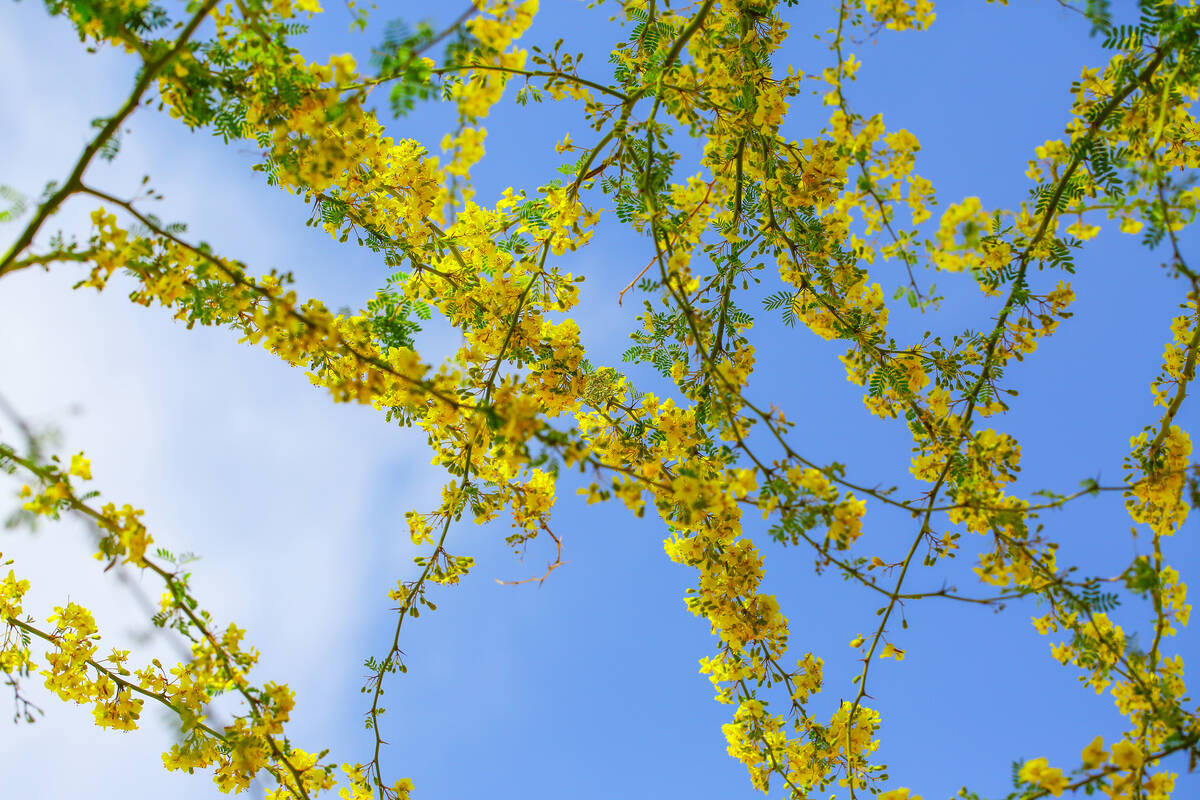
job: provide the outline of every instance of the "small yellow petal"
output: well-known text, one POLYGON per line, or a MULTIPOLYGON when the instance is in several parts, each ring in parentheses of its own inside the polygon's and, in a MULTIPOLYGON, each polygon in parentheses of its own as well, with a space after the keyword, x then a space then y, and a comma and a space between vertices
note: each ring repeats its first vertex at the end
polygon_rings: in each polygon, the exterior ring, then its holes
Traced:
POLYGON ((1096 736, 1092 741, 1082 752, 1082 760, 1083 764, 1086 769, 1093 769, 1104 763, 1107 757, 1103 744, 1103 740, 1101 736, 1096 736))

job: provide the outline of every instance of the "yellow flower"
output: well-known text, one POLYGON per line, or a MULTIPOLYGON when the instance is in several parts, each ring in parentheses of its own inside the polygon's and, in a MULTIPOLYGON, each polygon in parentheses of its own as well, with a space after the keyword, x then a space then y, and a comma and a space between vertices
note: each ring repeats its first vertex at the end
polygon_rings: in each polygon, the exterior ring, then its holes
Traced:
POLYGON ((880 656, 882 658, 894 657, 898 662, 904 660, 906 653, 904 650, 897 648, 892 644, 888 642, 885 646, 880 656))
POLYGON ((92 478, 90 467, 90 460, 83 457, 82 452, 72 456, 69 473, 84 480, 91 480, 92 478))
POLYGON ((850 641, 849 646, 855 648, 859 647, 863 644, 864 640, 864 636, 860 634, 850 641))
POLYGON ((1124 217, 1120 224, 1120 230, 1122 233, 1133 234, 1139 233, 1143 226, 1141 221, 1131 217, 1124 217))
POLYGON ((1019 770, 1018 776, 1021 781, 1031 783, 1038 783, 1042 773, 1048 766, 1048 762, 1046 758, 1037 758, 1026 762, 1024 766, 1019 770))
POLYGON ((922 800, 921 795, 910 795, 910 791, 907 787, 902 787, 897 789, 888 791, 877 796, 877 800, 922 800))
POLYGON ((356 68, 356 62, 352 55, 347 53, 330 57, 329 63, 334 69, 334 80, 339 85, 343 85, 349 82, 355 74, 356 68))
POLYGON ((1107 754, 1103 748, 1103 740, 1101 736, 1096 736, 1092 741, 1082 752, 1082 758, 1083 764, 1086 769, 1093 769, 1099 766, 1105 761, 1107 754))
POLYGON ((1126 740, 1122 740, 1113 745, 1111 759, 1111 763, 1119 768, 1127 770, 1133 770, 1140 766, 1142 762, 1142 757, 1140 752, 1136 746, 1126 740))
POLYGON ((756 480, 755 471, 748 469, 738 469, 731 471, 728 484, 727 485, 730 491, 737 497, 745 497, 748 493, 756 488, 756 480))
POLYGON ((1069 781, 1063 774, 1060 768, 1049 768, 1043 770, 1038 780, 1039 785, 1050 792, 1054 796, 1061 796, 1065 788, 1069 785, 1069 781))
POLYGON ((1091 225, 1085 224, 1081 219, 1066 228, 1066 234, 1074 236, 1084 241, 1094 238, 1099 234, 1101 229, 1098 225, 1091 225))
POLYGON ((1160 772, 1151 776, 1145 783, 1145 787, 1149 796, 1150 800, 1168 800, 1173 789, 1176 776, 1176 773, 1164 772, 1160 772))
POLYGON ((20 600, 30 587, 29 580, 16 580, 14 571, 10 570, 7 577, 0 581, 0 620, 14 619, 20 616, 22 610, 20 600))

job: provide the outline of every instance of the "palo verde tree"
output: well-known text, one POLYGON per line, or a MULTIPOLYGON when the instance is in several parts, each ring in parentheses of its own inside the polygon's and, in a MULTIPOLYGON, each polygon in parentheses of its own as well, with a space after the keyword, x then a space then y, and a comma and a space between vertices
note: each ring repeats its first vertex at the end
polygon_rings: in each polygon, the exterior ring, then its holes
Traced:
MULTIPOLYGON (((152 622, 189 638, 191 656, 174 665, 130 663, 128 651, 109 647, 84 604, 29 609, 19 562, 0 581, 0 663, 22 704, 36 682, 64 701, 90 706, 99 727, 135 729, 148 702, 177 714, 182 737, 162 758, 168 770, 209 770, 221 791, 237 793, 262 778, 272 798, 407 798, 413 783, 387 772, 381 720, 384 685, 400 678, 404 627, 474 566, 454 544, 455 528, 510 515, 516 548, 541 536, 562 552, 550 522, 560 475, 584 473, 588 501, 614 501, 661 518, 667 558, 697 571, 686 606, 710 623, 716 647, 700 664, 730 712, 723 734, 755 787, 782 797, 879 795, 886 774, 874 754, 886 731, 868 693, 878 659, 904 657, 899 607, 954 600, 990 605, 1033 597, 1054 658, 1119 709, 1128 724, 1120 740, 1092 739, 1074 763, 1028 760, 1016 771, 1014 797, 1029 799, 1072 792, 1154 800, 1171 797, 1177 768, 1200 757, 1200 726, 1173 638, 1189 619, 1185 583, 1163 556, 1162 540, 1179 532, 1198 493, 1190 438, 1178 423, 1200 351, 1200 269, 1186 262, 1178 233, 1196 217, 1200 150, 1192 107, 1200 93, 1200 8, 1191 0, 1139 0, 1134 17, 1121 21, 1104 0, 1060 4, 1083 15, 1111 57, 1070 85, 1067 128, 1030 155, 1027 198, 1014 209, 986 208, 976 196, 942 204, 917 169, 918 138, 851 104, 856 35, 923 30, 936 21, 932 0, 839 0, 822 65, 787 64, 796 0, 611 0, 597 10, 625 21, 624 37, 586 66, 565 45, 527 50, 517 44, 538 11, 538 0, 469 0, 448 26, 391 27, 368 70, 347 55, 314 62, 289 43, 322 14, 317 0, 44 0, 49 13, 67 18, 86 47, 120 49, 140 65, 127 98, 38 199, 5 188, 11 244, 0 259, 0 278, 25 269, 83 269, 76 289, 106 291, 115 274, 134 282, 133 302, 166 307, 185 325, 221 326, 304 371, 337 402, 371 404, 386 423, 420 428, 447 480, 438 506, 406 515, 420 571, 378 599, 396 607, 394 636, 368 662, 364 713, 375 744, 358 762, 335 769, 319 741, 303 749, 287 735, 295 695, 285 684, 256 684, 244 631, 204 612, 183 568, 159 554, 135 506, 100 499, 85 453, 52 457, 20 437, 0 442, 0 467, 18 476, 23 508, 32 515, 84 514, 98 526, 100 564, 127 563, 162 585, 162 605, 152 622), (1182 310, 1171 320, 1153 320, 1169 338, 1147 400, 1155 421, 1131 438, 1122 482, 1013 494, 1022 447, 1002 426, 1014 394, 1006 374, 1072 315, 1071 274, 1106 220, 1166 255, 1182 310), (348 246, 366 246, 387 269, 387 282, 359 312, 339 314, 289 288, 289 274, 254 270, 152 214, 153 193, 119 196, 90 177, 95 161, 116 157, 122 132, 147 107, 254 152, 264 181, 312 207, 311 222, 348 246), (756 368, 754 316, 748 308, 839 344, 846 377, 861 388, 865 411, 908 431, 911 476, 870 475, 807 457, 787 415, 803 414, 803 398, 761 398, 747 388, 756 368), (774 596, 761 591, 767 549, 805 547, 851 591, 875 598, 879 612, 850 643, 863 657, 858 675, 825 676, 822 657, 793 636, 774 596), (484 153, 485 121, 508 87, 522 103, 551 99, 577 104, 589 124, 586 142, 560 141, 566 164, 537 187, 480 198, 470 175, 484 153), (583 278, 559 268, 566 253, 590 246, 603 213, 640 235, 645 251, 622 295, 644 305, 622 365, 589 361, 573 314, 583 278), (1051 509, 1105 493, 1120 497, 1144 552, 1111 576, 1085 574, 1059 561, 1051 509), (889 310, 939 315, 946 307, 923 275, 977 287, 989 310, 959 335, 906 338, 889 328, 889 310), (383 121, 429 103, 452 104, 457 120, 435 158, 426 143, 387 135, 383 121), (966 537, 984 541, 975 591, 913 589, 942 575, 966 537), (435 316, 461 334, 461 346, 443 363, 428 363, 417 348, 422 322, 435 316), (868 524, 869 507, 906 513, 905 549, 894 558, 868 524), (50 220, 68 201, 90 204, 92 229, 85 238, 53 233, 50 220), (824 120, 799 141, 779 133, 790 109, 805 104, 824 120), (656 370, 676 388, 666 400, 633 385, 640 364, 656 370), (1122 629, 1108 614, 1125 598, 1148 610, 1139 631, 1122 629), (237 718, 215 725, 205 710, 218 694, 240 698, 237 718), (836 680, 843 699, 829 715, 815 712, 813 699, 836 680), (743 525, 761 515, 774 542, 760 550, 743 525), (911 478, 921 487, 907 494, 882 482, 911 478), (680 143, 698 143, 699 158, 685 158, 680 143)), ((886 800, 915 798, 916 787, 883 791, 886 800)))

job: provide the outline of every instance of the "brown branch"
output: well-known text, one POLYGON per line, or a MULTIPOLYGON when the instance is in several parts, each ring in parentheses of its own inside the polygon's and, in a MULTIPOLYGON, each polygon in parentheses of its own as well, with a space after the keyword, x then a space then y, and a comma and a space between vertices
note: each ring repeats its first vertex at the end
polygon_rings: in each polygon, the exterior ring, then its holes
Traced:
POLYGON ((143 96, 165 66, 182 51, 191 37, 220 0, 205 0, 183 29, 173 45, 156 60, 146 63, 131 93, 122 107, 115 115, 109 118, 95 138, 87 145, 63 184, 40 206, 34 218, 18 237, 0 264, 0 277, 9 272, 18 255, 27 248, 46 220, 56 211, 67 198, 82 188, 82 177, 95 156, 125 120, 139 105, 143 96))
POLYGON ((556 547, 556 553, 554 562, 548 563, 545 573, 540 576, 535 576, 520 580, 510 581, 495 579, 497 584, 514 586, 528 583, 536 581, 540 587, 554 570, 570 562, 562 561, 562 543, 560 538, 554 534, 547 524, 543 522, 540 527, 554 540, 556 547))

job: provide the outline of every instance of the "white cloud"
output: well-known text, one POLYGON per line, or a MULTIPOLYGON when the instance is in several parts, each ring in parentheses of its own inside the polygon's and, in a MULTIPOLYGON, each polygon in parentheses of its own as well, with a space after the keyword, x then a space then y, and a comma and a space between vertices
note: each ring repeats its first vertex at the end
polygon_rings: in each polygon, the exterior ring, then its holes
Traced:
MULTIPOLYGON (((197 596, 220 622, 236 621, 264 654, 256 680, 289 681, 298 694, 296 745, 321 749, 331 744, 327 731, 359 727, 362 708, 340 708, 328 683, 355 674, 365 609, 377 609, 388 586, 366 584, 381 562, 392 561, 396 578, 413 567, 394 544, 363 558, 404 525, 397 514, 381 538, 372 476, 426 448, 421 434, 384 425, 378 413, 362 407, 337 407, 302 374, 222 330, 187 330, 161 309, 143 309, 128 302, 117 280, 103 294, 69 289, 82 268, 60 264, 49 274, 27 270, 0 281, 0 392, 32 421, 62 425, 64 455, 86 449, 104 499, 146 509, 146 523, 160 545, 203 556, 192 568, 197 596)), ((98 187, 131 192, 145 171, 168 198, 160 215, 193 223, 192 237, 204 238, 260 273, 273 266, 296 270, 302 292, 321 295, 332 307, 360 302, 383 278, 347 260, 346 250, 299 224, 305 211, 297 201, 265 186, 248 168, 248 157, 199 133, 189 139, 174 123, 144 110, 136 114, 120 158, 89 173, 98 187)), ((46 180, 64 175, 88 137, 88 121, 117 107, 133 73, 130 60, 112 52, 88 57, 65 24, 30 3, 0 11, 0 71, 31 77, 6 88, 6 107, 21 109, 18 127, 0 124, 0 145, 6 154, 1 182, 35 195, 46 180)), ((15 795, 116 797, 165 795, 207 797, 216 791, 203 777, 166 774, 156 756, 170 742, 170 731, 149 712, 143 730, 126 736, 96 729, 87 710, 65 707, 34 684, 32 693, 48 714, 34 726, 0 727, 7 764, 6 788, 15 795)), ((90 536, 78 522, 50 523, 35 536, 21 530, 0 535, 0 549, 34 585, 26 609, 40 618, 69 596, 94 610, 108 646, 131 647, 137 655, 170 654, 163 642, 138 645, 129 633, 145 629, 133 599, 90 555, 90 536)), ((438 476, 406 482, 391 499, 397 508, 427 506, 438 476)), ((78 201, 51 222, 84 235, 87 204, 78 201)), ((161 588, 154 576, 137 576, 146 594, 156 600, 161 588)), ((10 242, 17 226, 0 229, 0 247, 10 242)), ((9 420, 0 420, 0 436, 15 436, 9 420)), ((0 512, 16 504, 0 497, 0 512)))

